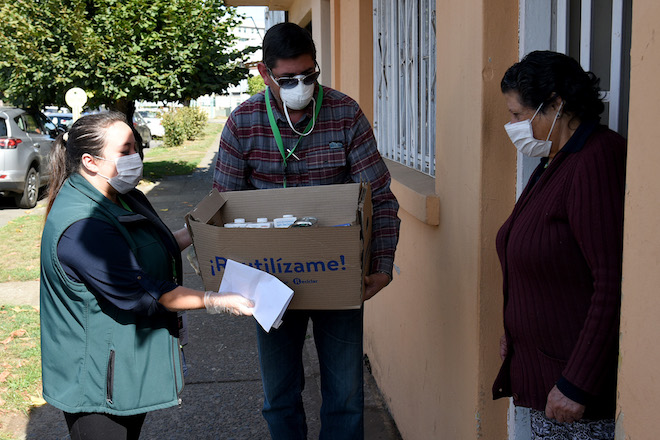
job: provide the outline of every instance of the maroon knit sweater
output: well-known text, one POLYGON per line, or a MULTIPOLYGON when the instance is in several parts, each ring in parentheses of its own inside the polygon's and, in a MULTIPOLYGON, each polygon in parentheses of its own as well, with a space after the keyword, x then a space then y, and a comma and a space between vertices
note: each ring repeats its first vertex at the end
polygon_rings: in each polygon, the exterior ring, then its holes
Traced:
POLYGON ((603 126, 584 122, 546 168, 547 159, 543 159, 515 206, 512 214, 497 233, 497 249, 504 274, 504 323, 508 344, 508 355, 493 387, 494 398, 513 396, 516 405, 544 411, 549 392, 555 384, 570 398, 586 405, 585 418, 595 419, 610 418, 614 416, 620 304, 626 145, 624 138, 603 126))

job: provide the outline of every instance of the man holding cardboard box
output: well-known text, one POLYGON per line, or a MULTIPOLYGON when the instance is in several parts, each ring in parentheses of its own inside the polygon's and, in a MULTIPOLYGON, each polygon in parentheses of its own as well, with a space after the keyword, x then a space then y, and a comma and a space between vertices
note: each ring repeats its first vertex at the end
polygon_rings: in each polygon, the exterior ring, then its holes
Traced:
MULTIPOLYGON (((370 272, 364 279, 364 300, 368 300, 391 281, 394 256, 399 232, 398 204, 390 189, 390 175, 377 149, 371 126, 356 102, 349 97, 317 82, 319 74, 314 43, 308 31, 292 23, 281 23, 269 29, 263 41, 263 62, 257 66, 268 88, 240 105, 230 116, 222 134, 214 176, 214 187, 222 192, 230 191, 367 182, 371 185, 372 223, 370 272)), ((363 439, 363 308, 344 310, 288 310, 280 327, 267 333, 257 325, 259 352, 264 393, 264 412, 273 440, 307 439, 307 429, 301 394, 304 384, 302 352, 308 322, 311 317, 320 365, 323 403, 321 410, 321 439, 363 439)))

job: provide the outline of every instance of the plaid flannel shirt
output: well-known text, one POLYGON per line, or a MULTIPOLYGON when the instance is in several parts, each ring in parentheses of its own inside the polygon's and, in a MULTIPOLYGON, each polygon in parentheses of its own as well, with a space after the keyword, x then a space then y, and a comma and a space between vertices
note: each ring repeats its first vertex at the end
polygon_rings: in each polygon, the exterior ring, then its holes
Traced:
MULTIPOLYGON (((267 114, 264 91, 255 95, 243 103, 232 112, 223 130, 214 172, 214 188, 222 192, 227 191, 275 188, 283 188, 285 175, 287 187, 325 185, 369 181, 372 189, 373 217, 371 267, 371 272, 383 272, 392 275, 393 261, 399 233, 398 203, 390 189, 390 174, 378 151, 371 126, 356 101, 338 91, 323 86, 324 96, 318 119, 311 134, 301 139, 285 166, 271 129, 267 114)), ((281 133, 284 148, 293 149, 300 137, 291 130, 285 117, 275 105, 275 99, 271 96, 273 113, 281 133)), ((297 131, 304 132, 312 116, 313 105, 309 104, 303 118, 295 124, 297 131)))

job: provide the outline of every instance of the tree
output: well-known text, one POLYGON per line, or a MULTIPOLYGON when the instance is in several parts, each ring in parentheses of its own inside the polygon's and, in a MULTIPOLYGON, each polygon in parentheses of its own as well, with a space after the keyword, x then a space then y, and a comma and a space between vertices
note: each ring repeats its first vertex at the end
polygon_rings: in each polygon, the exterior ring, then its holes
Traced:
POLYGON ((254 47, 239 51, 233 47, 235 40, 230 30, 240 23, 240 17, 220 0, 0 0, 0 89, 6 99, 16 105, 37 109, 47 104, 65 105, 64 96, 70 87, 82 87, 88 94, 88 106, 93 108, 102 104, 125 113, 132 119, 135 100, 189 100, 208 93, 221 93, 248 75, 242 64, 254 47))
POLYGON ((266 88, 263 78, 259 75, 258 75, 248 77, 248 94, 253 95, 258 93, 266 88))

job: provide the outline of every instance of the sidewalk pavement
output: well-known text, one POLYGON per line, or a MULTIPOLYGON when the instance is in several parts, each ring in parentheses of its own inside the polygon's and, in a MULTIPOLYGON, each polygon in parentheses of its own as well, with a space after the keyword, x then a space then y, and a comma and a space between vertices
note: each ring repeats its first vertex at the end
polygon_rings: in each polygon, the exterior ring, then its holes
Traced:
MULTIPOLYGON (((147 416, 140 440, 197 440, 204 439, 249 440, 269 439, 267 425, 260 413, 263 401, 256 340, 254 318, 223 315, 210 315, 202 310, 188 312, 189 343, 184 349, 188 370, 181 406, 152 412, 147 416)), ((173 230, 183 227, 184 216, 211 190, 216 141, 196 172, 189 176, 170 177, 154 185, 141 187, 165 223, 173 230)), ((400 435, 372 376, 365 365, 365 439, 370 440, 401 440, 400 435)), ((67 431, 62 412, 47 404, 31 410, 29 416, 11 422, 18 435, 28 440, 67 439, 67 431)), ((321 402, 319 367, 310 324, 304 349, 305 387, 303 394, 310 439, 318 438, 320 427, 319 413, 321 402)), ((38 308, 38 282, 0 284, 0 304, 31 304, 38 308)), ((191 288, 203 290, 202 282, 184 257, 184 285, 191 288)))

